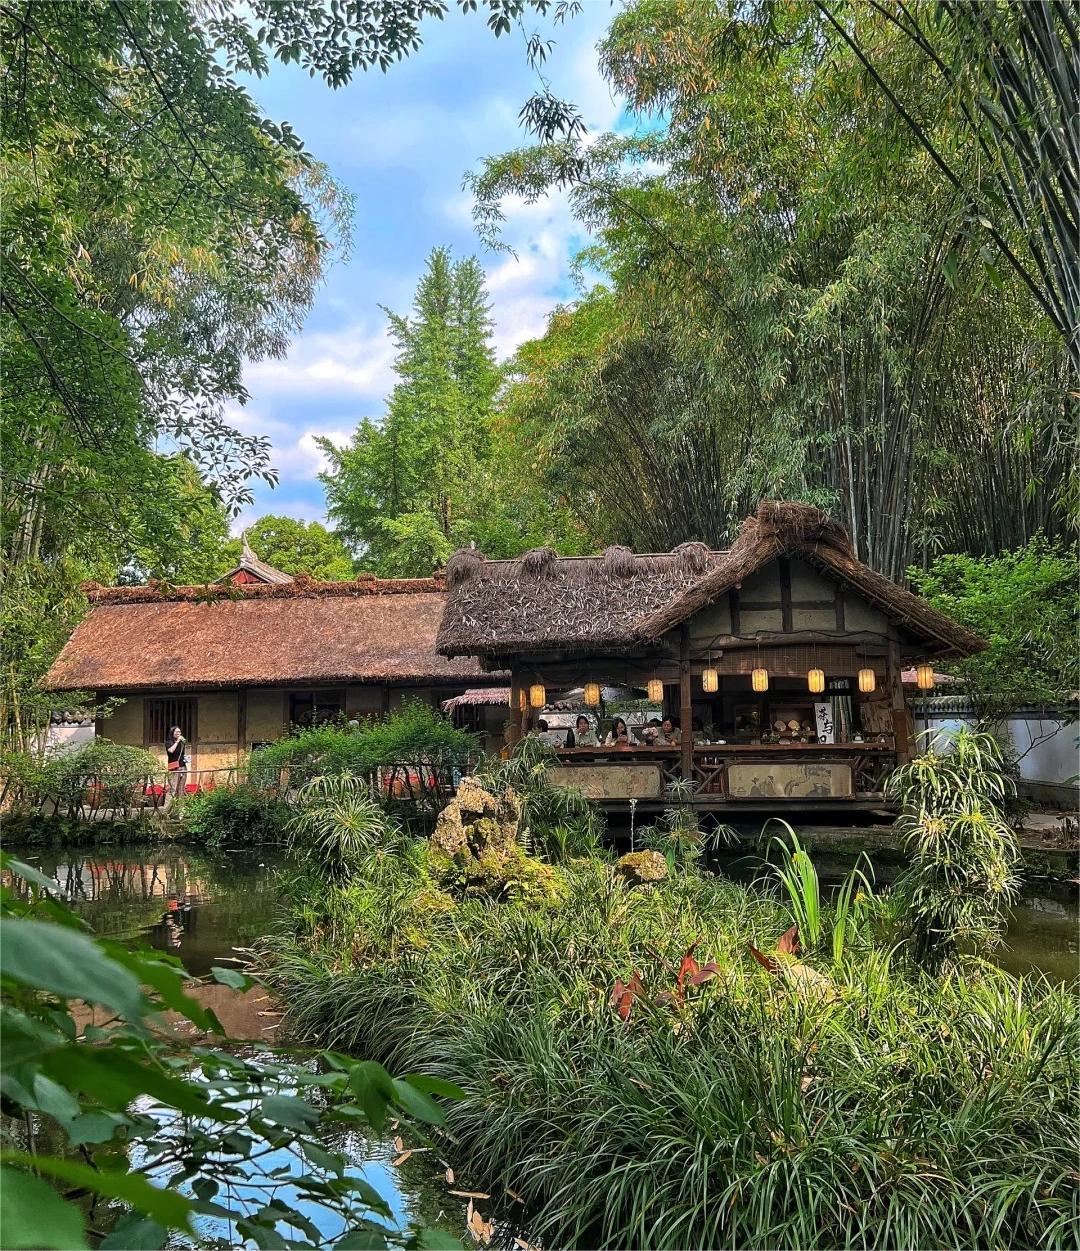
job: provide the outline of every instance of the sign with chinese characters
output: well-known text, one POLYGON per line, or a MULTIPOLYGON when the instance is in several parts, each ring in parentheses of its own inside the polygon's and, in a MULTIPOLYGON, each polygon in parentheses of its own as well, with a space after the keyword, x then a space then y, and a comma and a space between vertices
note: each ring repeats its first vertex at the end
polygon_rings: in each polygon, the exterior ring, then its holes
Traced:
POLYGON ((835 725, 831 701, 819 701, 814 703, 815 715, 815 722, 818 741, 822 743, 833 743, 835 739, 835 725))

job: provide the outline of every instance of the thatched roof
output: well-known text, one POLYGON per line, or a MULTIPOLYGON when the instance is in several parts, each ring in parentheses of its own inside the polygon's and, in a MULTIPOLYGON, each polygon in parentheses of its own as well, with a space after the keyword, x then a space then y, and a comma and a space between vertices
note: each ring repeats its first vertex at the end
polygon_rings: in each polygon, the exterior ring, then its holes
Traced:
POLYGON ((446 598, 441 582, 431 579, 381 581, 368 577, 345 583, 321 583, 299 576, 288 584, 160 588, 87 588, 92 608, 74 633, 43 682, 46 689, 95 691, 194 690, 248 686, 375 682, 474 685, 485 678, 475 660, 449 660, 435 652, 435 639, 446 598))
POLYGON ((941 614, 924 601, 857 561, 846 530, 814 506, 763 500, 754 516, 747 518, 730 550, 711 551, 699 543, 688 543, 663 555, 636 555, 624 548, 610 548, 597 557, 560 558, 550 549, 537 549, 514 561, 487 561, 476 551, 457 552, 446 566, 449 600, 437 641, 438 651, 447 656, 477 655, 489 659, 519 653, 552 651, 587 652, 624 651, 654 643, 778 556, 799 557, 859 592, 925 645, 926 654, 971 654, 986 645, 977 636, 941 614))
POLYGON ((442 702, 441 706, 444 711, 451 712, 459 707, 480 706, 508 706, 510 691, 510 687, 489 687, 487 688, 471 688, 442 702))

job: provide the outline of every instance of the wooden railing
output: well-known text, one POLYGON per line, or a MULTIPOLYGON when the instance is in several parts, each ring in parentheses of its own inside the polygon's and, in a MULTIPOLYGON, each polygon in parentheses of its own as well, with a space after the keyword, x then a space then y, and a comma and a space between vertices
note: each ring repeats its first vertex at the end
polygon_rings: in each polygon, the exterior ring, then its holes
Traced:
MULTIPOLYGON (((702 744, 693 746, 690 780, 693 784, 696 798, 721 801, 730 797, 729 768, 736 764, 759 764, 764 768, 771 764, 843 763, 851 768, 852 797, 881 795, 889 773, 896 767, 897 757, 891 744, 870 743, 702 744)), ((682 754, 678 746, 656 747, 558 749, 559 764, 570 766, 604 765, 625 766, 652 764, 658 765, 662 787, 684 780, 682 754)), ((797 795, 793 798, 812 798, 797 795)))

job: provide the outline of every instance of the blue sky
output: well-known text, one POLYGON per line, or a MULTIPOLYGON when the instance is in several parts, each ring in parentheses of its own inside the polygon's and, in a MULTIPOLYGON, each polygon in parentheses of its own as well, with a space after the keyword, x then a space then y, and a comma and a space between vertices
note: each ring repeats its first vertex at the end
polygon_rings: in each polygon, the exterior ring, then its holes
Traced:
MULTIPOLYGON (((250 403, 228 414, 238 427, 271 436, 281 481, 277 488, 257 487, 255 504, 236 519, 235 531, 268 511, 308 520, 326 518, 316 434, 344 442, 361 417, 379 417, 393 383, 392 352, 380 303, 404 313, 432 245, 450 245, 457 255, 477 254, 487 270, 499 357, 506 357, 518 343, 542 333, 550 308, 575 294, 569 276, 571 258, 584 241, 561 195, 532 206, 510 202, 504 235, 518 257, 484 250, 475 234, 461 177, 486 157, 523 143, 516 114, 539 84, 525 62, 521 35, 492 37, 480 12, 427 23, 423 48, 385 73, 367 73, 336 93, 294 67, 277 66, 249 87, 270 118, 287 121, 357 200, 351 260, 334 265, 286 359, 251 363, 244 374, 250 403)), ((526 28, 546 30, 557 42, 545 69, 556 94, 575 101, 592 133, 613 128, 622 109, 597 72, 596 46, 615 13, 608 0, 584 0, 584 14, 556 29, 534 20, 526 28)))

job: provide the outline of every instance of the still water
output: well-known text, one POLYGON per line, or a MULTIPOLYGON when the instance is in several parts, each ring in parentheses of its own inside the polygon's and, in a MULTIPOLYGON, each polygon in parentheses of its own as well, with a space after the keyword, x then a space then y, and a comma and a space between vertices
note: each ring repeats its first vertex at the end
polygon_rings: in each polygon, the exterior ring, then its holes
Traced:
MULTIPOLYGON (((192 975, 204 976, 214 964, 227 964, 271 926, 279 906, 279 861, 270 847, 263 854, 237 853, 209 855, 171 844, 155 848, 27 849, 4 847, 13 857, 31 864, 56 882, 56 893, 87 920, 97 934, 127 941, 139 941, 179 957, 192 975)), ((351 1159, 354 1173, 372 1185, 389 1206, 392 1227, 438 1226, 451 1232, 467 1245, 471 1240, 466 1229, 467 1199, 449 1193, 451 1188, 470 1189, 459 1176, 452 1185, 447 1179, 449 1145, 437 1149, 412 1140, 372 1138, 347 1127, 334 1127, 335 1141, 326 1144, 351 1159), (403 1146, 413 1153, 402 1162, 403 1146)), ((241 995, 213 982, 197 995, 218 1014, 230 1038, 254 1042, 256 1049, 273 1039, 279 1015, 260 989, 241 995)), ((195 1221, 201 1237, 211 1245, 228 1245, 228 1225, 200 1216, 195 1221)), ((283 1150, 280 1158, 262 1162, 264 1166, 302 1167, 283 1150)), ((330 1214, 314 1207, 308 1214, 320 1226, 330 1214)), ((339 1227, 320 1230, 329 1241, 343 1233, 339 1227)), ((155 1107, 148 1102, 138 1110, 154 1115, 155 1107)), ((514 1245, 508 1236, 492 1245, 514 1245)))
MULTIPOLYGON (((141 941, 178 956, 193 975, 206 975, 212 965, 228 962, 272 926, 279 904, 279 862, 271 848, 261 853, 206 854, 168 844, 160 848, 8 850, 56 881, 57 893, 90 922, 95 932, 122 940, 141 941)), ((344 1139, 333 1146, 346 1151, 357 1174, 372 1185, 387 1202, 397 1228, 420 1224, 446 1228, 468 1245, 472 1242, 466 1229, 466 1200, 449 1192, 453 1188, 473 1189, 459 1177, 452 1186, 445 1173, 454 1163, 436 1150, 419 1150, 402 1163, 401 1143, 343 1130, 344 1139)), ((1078 972, 1078 911, 1075 885, 1046 883, 1027 887, 1012 914, 1005 949, 996 955, 1000 964, 1020 974, 1039 969, 1055 980, 1072 980, 1078 972)), ((260 990, 240 996, 214 983, 204 991, 232 1038, 272 1041, 279 1016, 260 990)), ((751 881, 762 873, 761 857, 721 852, 714 869, 739 880, 751 881)), ((823 887, 835 886, 852 867, 853 857, 814 852, 823 887)), ((226 1229, 207 1220, 199 1233, 211 1243, 226 1236, 226 1229)), ((879 885, 887 883, 897 872, 896 864, 879 863, 874 874, 879 885)), ((501 1226, 496 1235, 495 1245, 525 1247, 501 1226)), ((325 1230, 329 1239, 341 1231, 325 1230)))

